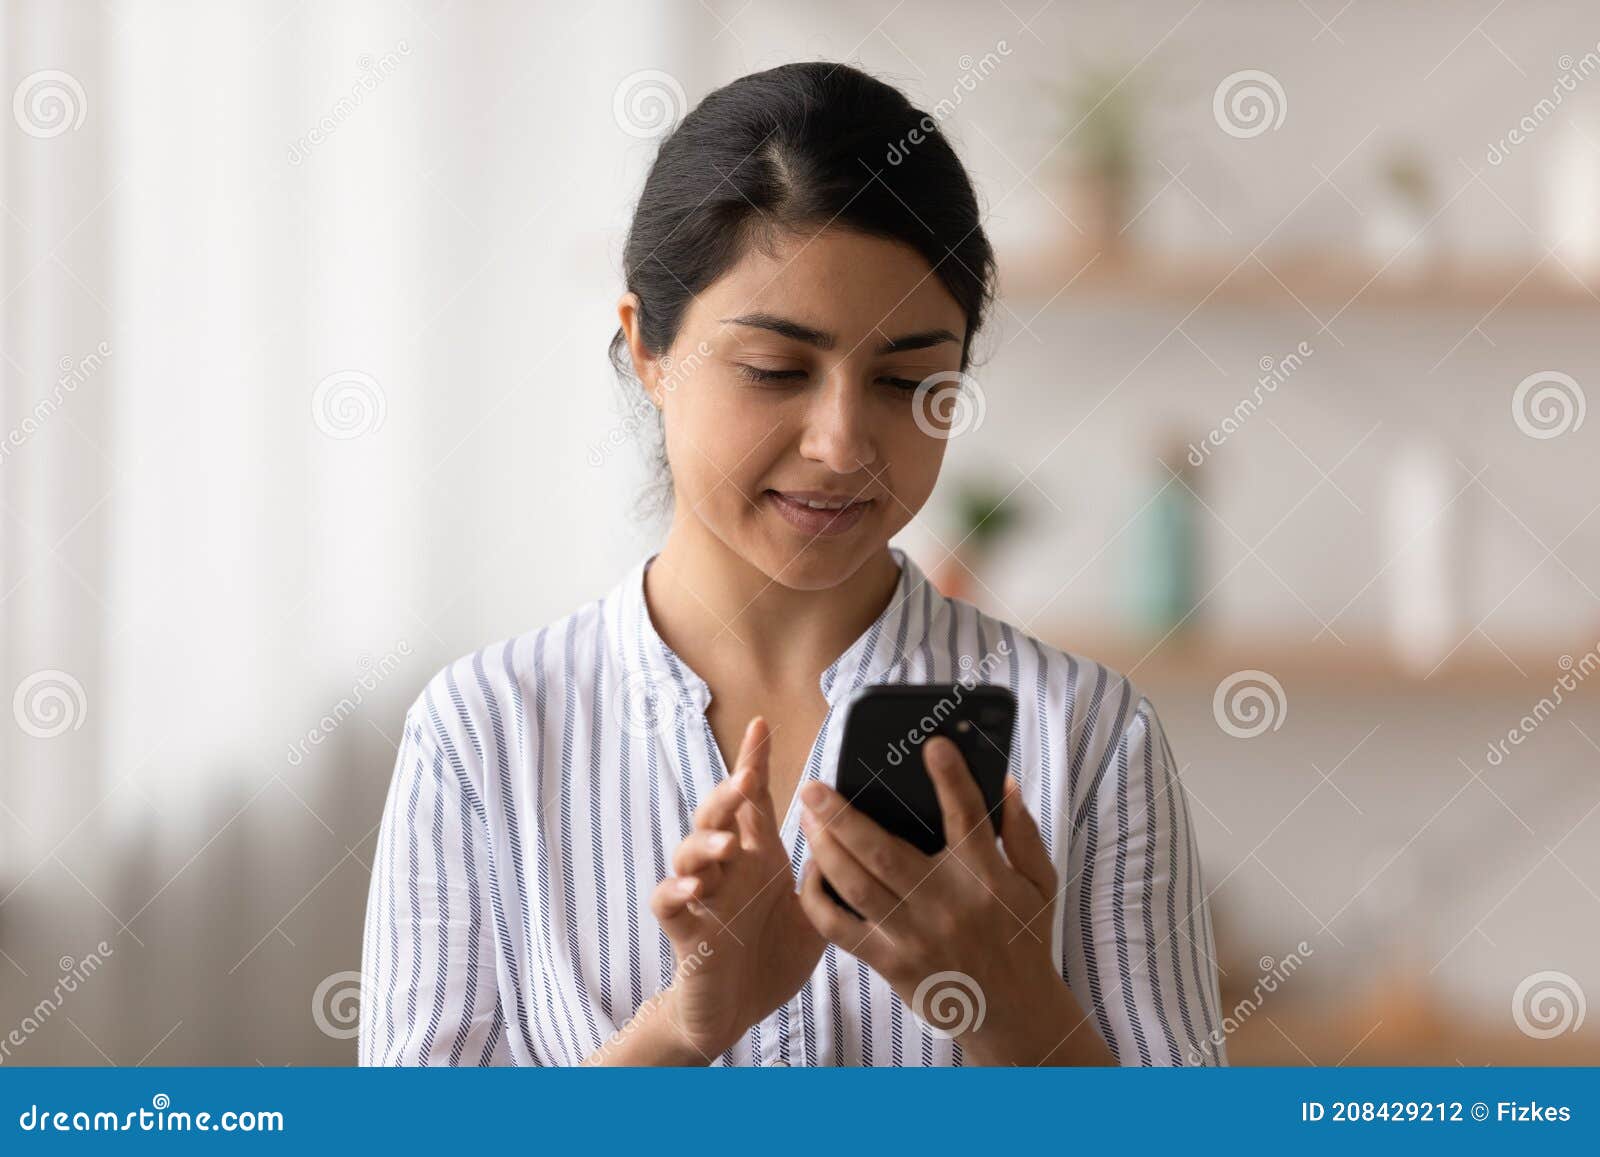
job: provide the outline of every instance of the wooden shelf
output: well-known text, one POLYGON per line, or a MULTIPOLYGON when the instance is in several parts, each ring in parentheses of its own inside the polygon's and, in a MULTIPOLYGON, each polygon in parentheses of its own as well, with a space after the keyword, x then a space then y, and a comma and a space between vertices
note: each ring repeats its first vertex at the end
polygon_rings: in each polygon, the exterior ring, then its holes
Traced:
POLYGON ((1349 308, 1405 306, 1423 308, 1463 308, 1492 312, 1501 308, 1567 308, 1600 312, 1600 281, 1582 282, 1554 259, 1534 256, 1493 263, 1443 258, 1418 268, 1401 259, 1388 266, 1339 253, 1285 252, 1203 258, 1173 258, 1133 250, 1122 252, 1081 250, 1004 258, 1000 262, 1000 294, 1009 301, 1039 305, 1088 299, 1168 305, 1190 309, 1204 302, 1282 306, 1297 311, 1307 306, 1322 316, 1349 308))
POLYGON ((1461 1015, 1424 1003, 1391 998, 1343 1006, 1327 1002, 1317 1005, 1307 1001, 1266 1004, 1261 1011, 1244 1020, 1228 1044, 1228 1059, 1231 1065, 1354 1065, 1448 1065, 1576 1066, 1600 1063, 1600 1041, 1593 1032, 1568 1034, 1551 1040, 1533 1039, 1508 1026, 1509 1014, 1500 1020, 1488 1010, 1478 1010, 1476 1015, 1461 1015))
POLYGON ((1060 624, 1042 633, 1043 640, 1066 651, 1096 660, 1130 676, 1135 683, 1153 685, 1181 683, 1213 686, 1234 672, 1250 669, 1266 671, 1286 685, 1309 686, 1325 693, 1353 692, 1364 694, 1380 688, 1420 693, 1471 690, 1487 693, 1549 689, 1563 672, 1558 663, 1563 652, 1526 649, 1508 655, 1477 639, 1464 644, 1434 669, 1433 661, 1416 667, 1402 662, 1381 640, 1346 638, 1343 644, 1327 635, 1313 643, 1308 629, 1303 637, 1280 634, 1252 637, 1217 633, 1176 634, 1161 643, 1158 636, 1108 635, 1060 624))
POLYGON ((1340 950, 1319 940, 1317 954, 1304 962, 1303 970, 1286 974, 1277 991, 1264 997, 1255 986, 1261 973, 1254 958, 1232 951, 1223 939, 1220 1005, 1231 1013, 1242 1012, 1228 1041, 1228 1060, 1233 1065, 1592 1065, 1600 1061, 1600 1033, 1591 1025, 1551 1038, 1533 1038, 1518 1030, 1508 1003, 1450 999, 1421 961, 1408 966, 1396 958, 1330 963, 1321 954, 1340 950))

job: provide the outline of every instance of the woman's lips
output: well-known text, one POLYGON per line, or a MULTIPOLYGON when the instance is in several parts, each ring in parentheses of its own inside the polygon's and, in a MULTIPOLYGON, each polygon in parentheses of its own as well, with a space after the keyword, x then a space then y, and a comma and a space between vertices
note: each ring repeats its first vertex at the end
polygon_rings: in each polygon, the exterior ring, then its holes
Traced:
POLYGON ((769 490, 762 496, 781 517, 797 529, 813 537, 841 535, 857 524, 872 505, 874 500, 855 501, 840 509, 817 509, 785 493, 769 490))

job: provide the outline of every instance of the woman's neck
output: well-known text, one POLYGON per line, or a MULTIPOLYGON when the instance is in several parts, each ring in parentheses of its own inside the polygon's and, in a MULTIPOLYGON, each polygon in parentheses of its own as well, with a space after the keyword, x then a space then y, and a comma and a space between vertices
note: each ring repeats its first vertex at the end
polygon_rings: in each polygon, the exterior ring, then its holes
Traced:
POLYGON ((668 646, 714 688, 723 680, 750 680, 770 687, 799 686, 814 682, 885 610, 899 581, 899 568, 886 546, 835 587, 815 590, 787 588, 733 551, 695 518, 676 518, 665 544, 645 573, 645 593, 653 624, 668 646))

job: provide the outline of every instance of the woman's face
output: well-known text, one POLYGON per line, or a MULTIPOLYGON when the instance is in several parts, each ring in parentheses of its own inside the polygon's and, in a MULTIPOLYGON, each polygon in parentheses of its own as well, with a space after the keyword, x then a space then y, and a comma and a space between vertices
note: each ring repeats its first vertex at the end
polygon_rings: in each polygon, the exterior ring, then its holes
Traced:
POLYGON ((784 239, 771 247, 751 247, 740 262, 691 302, 667 363, 638 364, 644 384, 661 409, 679 519, 694 518, 737 554, 775 581, 793 589, 825 589, 848 579, 921 509, 936 482, 948 433, 948 396, 960 367, 966 315, 920 255, 901 243, 828 228, 784 239), (932 390, 917 387, 937 373, 932 390))

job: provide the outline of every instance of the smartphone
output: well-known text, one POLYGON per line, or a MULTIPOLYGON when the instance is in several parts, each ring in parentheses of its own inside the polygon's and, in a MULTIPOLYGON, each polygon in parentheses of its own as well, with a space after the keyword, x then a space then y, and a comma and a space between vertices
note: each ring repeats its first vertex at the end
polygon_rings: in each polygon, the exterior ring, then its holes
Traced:
MULTIPOLYGON (((835 787, 845 799, 888 831, 931 855, 947 846, 937 794, 923 762, 921 743, 938 734, 955 741, 980 789, 997 836, 1017 700, 1008 687, 989 684, 880 684, 859 689, 848 701, 835 787)), ((855 912, 824 879, 824 887, 829 896, 847 910, 855 912)))

